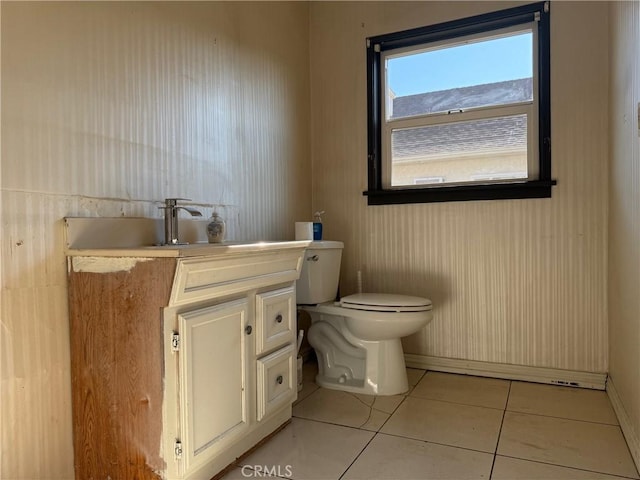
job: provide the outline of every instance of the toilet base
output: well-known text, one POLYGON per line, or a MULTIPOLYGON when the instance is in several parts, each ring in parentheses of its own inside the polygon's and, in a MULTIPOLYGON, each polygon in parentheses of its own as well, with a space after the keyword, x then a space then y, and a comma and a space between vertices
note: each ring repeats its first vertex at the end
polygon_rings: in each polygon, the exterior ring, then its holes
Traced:
POLYGON ((333 378, 318 374, 315 378, 315 383, 319 386, 325 388, 350 392, 355 393, 363 393, 364 381, 356 379, 342 379, 345 377, 333 378))
POLYGON ((366 383, 361 379, 349 379, 342 381, 341 378, 330 377, 319 374, 315 376, 315 382, 319 387, 335 390, 344 391, 352 393, 380 396, 388 396, 402 394, 408 392, 408 382, 406 373, 406 369, 395 373, 395 380, 392 384, 388 382, 383 385, 373 385, 366 383))
POLYGON ((319 372, 315 380, 319 386, 330 389, 370 395, 393 395, 405 393, 409 389, 401 341, 397 339, 374 341, 366 341, 356 338, 344 327, 340 333, 325 317, 322 321, 315 321, 310 328, 308 337, 310 344, 314 347, 318 360, 319 372))

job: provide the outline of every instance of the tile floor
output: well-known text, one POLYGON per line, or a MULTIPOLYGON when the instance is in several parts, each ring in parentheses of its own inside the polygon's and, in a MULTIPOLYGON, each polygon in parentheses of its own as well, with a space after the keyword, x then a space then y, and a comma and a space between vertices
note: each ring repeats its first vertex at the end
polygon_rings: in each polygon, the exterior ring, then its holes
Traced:
POLYGON ((294 407, 291 423, 227 474, 225 480, 271 476, 296 479, 340 480, 403 479, 480 479, 523 480, 546 479, 569 480, 640 478, 635 467, 606 393, 598 391, 407 369, 410 386, 408 394, 386 397, 359 395, 319 388, 312 382, 318 367, 312 363, 304 366, 304 386, 294 407))

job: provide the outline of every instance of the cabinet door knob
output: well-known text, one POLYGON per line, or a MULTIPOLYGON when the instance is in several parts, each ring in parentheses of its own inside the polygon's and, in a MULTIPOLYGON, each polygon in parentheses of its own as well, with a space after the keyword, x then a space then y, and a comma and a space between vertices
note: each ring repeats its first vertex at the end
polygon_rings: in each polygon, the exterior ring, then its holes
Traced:
POLYGON ((280 375, 276 378, 276 380, 278 384, 282 384, 283 382, 283 377, 284 376, 280 375))
POLYGON ((276 321, 277 323, 281 323, 283 320, 283 316, 280 314, 279 313, 276 317, 276 321))
POLYGON ((251 325, 247 325, 245 328, 245 331, 247 335, 250 335, 252 333, 252 329, 251 325))

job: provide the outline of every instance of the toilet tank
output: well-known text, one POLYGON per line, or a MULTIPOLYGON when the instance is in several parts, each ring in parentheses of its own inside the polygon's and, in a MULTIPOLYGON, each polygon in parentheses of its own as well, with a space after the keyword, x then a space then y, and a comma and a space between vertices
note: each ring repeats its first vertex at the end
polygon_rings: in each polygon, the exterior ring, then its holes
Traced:
POLYGON ((300 277, 296 284, 296 304, 312 305, 335 300, 338 288, 341 258, 344 243, 337 241, 313 241, 305 251, 300 277))

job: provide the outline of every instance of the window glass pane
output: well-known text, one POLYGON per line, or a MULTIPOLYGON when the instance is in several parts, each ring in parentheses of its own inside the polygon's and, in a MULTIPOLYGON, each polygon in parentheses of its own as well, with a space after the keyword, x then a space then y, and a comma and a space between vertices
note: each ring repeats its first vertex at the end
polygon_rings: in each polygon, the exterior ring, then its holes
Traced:
POLYGON ((387 119, 396 119, 419 115, 488 106, 502 105, 529 101, 533 100, 532 78, 533 74, 532 33, 528 32, 465 43, 424 49, 417 49, 413 52, 387 56, 386 62, 387 87, 386 98, 387 119))
POLYGON ((412 128, 396 129, 392 131, 392 165, 391 186, 400 186, 424 184, 477 183, 488 181, 504 181, 527 178, 527 114, 517 115, 412 128))

